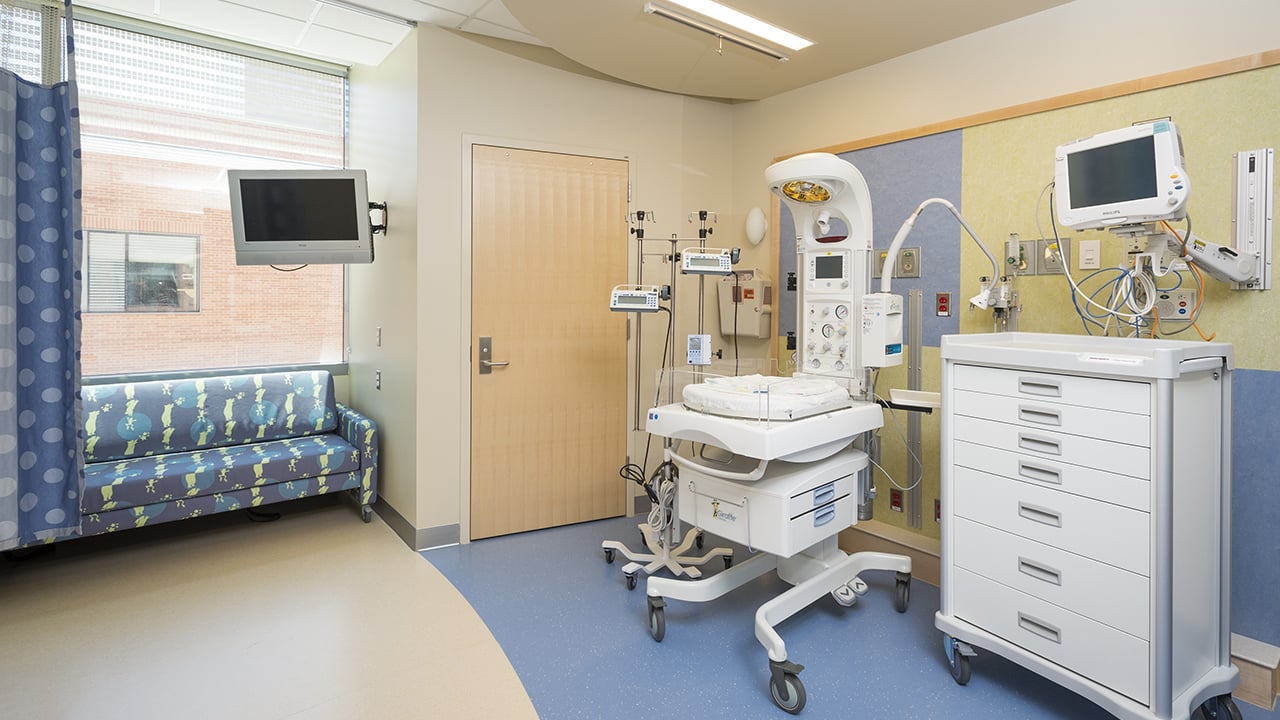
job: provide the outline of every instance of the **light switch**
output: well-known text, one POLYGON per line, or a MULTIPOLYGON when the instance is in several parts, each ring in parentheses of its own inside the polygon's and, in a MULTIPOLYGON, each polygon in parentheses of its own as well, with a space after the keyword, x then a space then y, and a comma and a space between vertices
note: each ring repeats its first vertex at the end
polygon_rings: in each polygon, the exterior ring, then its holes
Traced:
POLYGON ((1099 269, 1101 261, 1100 256, 1100 241, 1096 239, 1091 240, 1081 240, 1077 243, 1078 259, 1078 268, 1084 270, 1099 269))

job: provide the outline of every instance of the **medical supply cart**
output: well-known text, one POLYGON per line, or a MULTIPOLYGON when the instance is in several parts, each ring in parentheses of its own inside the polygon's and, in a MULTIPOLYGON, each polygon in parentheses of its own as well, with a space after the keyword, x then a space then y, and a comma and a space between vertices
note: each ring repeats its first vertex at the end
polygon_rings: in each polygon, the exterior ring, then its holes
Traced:
POLYGON ((965 685, 976 648, 995 652, 1093 701, 1122 720, 1185 720, 1200 706, 1209 720, 1241 718, 1231 697, 1239 672, 1230 663, 1230 469, 1232 348, 1230 344, 1014 332, 942 337, 941 504, 942 537, 941 608, 935 617, 954 680, 965 685))

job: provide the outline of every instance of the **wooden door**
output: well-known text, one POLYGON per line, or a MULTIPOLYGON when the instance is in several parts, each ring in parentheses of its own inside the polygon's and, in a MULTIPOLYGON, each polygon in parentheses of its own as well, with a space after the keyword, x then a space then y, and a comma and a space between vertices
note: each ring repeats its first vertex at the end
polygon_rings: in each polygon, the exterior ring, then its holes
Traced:
POLYGON ((617 473, 626 456, 626 317, 607 308, 611 288, 626 281, 628 165, 626 161, 489 146, 472 146, 472 310, 470 538, 474 539, 623 515, 627 488, 617 473), (480 339, 492 338, 492 363, 486 375, 479 355, 480 339))

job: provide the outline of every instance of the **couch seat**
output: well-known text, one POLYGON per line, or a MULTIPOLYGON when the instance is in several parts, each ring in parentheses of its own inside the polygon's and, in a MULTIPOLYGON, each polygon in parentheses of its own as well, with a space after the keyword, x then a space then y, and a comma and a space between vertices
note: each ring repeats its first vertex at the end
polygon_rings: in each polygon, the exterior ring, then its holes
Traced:
POLYGON ((89 464, 85 469, 85 494, 82 500, 82 513, 89 514, 320 476, 360 469, 359 451, 337 434, 315 435, 189 452, 174 453, 89 464))

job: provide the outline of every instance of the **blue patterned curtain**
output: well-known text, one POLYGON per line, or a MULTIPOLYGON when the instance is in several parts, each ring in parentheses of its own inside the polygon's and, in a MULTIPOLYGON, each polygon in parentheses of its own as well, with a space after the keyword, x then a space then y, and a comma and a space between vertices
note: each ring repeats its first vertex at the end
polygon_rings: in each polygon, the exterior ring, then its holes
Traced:
POLYGON ((74 68, 71 0, 65 0, 68 81, 45 86, 0 69, 0 551, 77 533, 80 525, 80 495, 83 487, 78 392, 79 382, 80 222, 79 125, 74 68))

